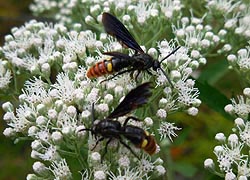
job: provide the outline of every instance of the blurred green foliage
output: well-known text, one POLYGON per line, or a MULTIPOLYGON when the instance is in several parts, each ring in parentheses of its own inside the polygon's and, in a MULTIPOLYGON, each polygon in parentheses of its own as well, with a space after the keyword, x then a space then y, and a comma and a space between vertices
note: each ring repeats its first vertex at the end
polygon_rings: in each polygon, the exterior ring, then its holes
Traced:
MULTIPOLYGON (((182 132, 175 141, 170 153, 171 156, 164 158, 171 158, 173 162, 173 166, 167 168, 172 169, 177 173, 182 174, 186 174, 186 177, 180 177, 180 179, 201 179, 205 180, 212 179, 218 179, 203 168, 203 163, 206 158, 210 157, 214 159, 213 149, 216 144, 214 137, 217 132, 224 132, 227 136, 231 130, 233 123, 229 116, 224 113, 223 108, 231 97, 232 92, 236 94, 241 93, 240 84, 236 84, 238 83, 236 74, 228 71, 226 62, 213 59, 213 63, 208 63, 201 71, 202 73, 197 84, 201 92, 201 100, 207 104, 207 106, 203 104, 199 109, 200 109, 198 116, 194 117, 188 116, 183 113, 176 115, 170 115, 168 120, 171 122, 175 122, 178 126, 183 128, 182 132), (215 99, 206 99, 206 95, 212 92, 216 94, 217 102, 221 102, 215 106, 211 103, 215 99), (216 87, 219 90, 215 90, 212 86, 216 87), (232 88, 234 92, 231 91, 232 88)), ((0 176, 0 180, 12 180, 25 179, 27 174, 32 172, 32 164, 34 160, 30 158, 30 142, 20 142, 15 145, 13 140, 6 138, 1 134, 6 127, 6 125, 2 120, 3 113, 1 109, 0 114, 0 143, 0 155, 1 153, 0 166, 1 171, 0 176)), ((9 1, 0 1, 0 31, 1 45, 3 44, 5 35, 9 33, 12 27, 21 25, 33 17, 28 10, 28 6, 31 2, 31 0, 20 1, 14 0, 9 1)), ((0 100, 0 104, 2 104, 4 100, 0 100)))

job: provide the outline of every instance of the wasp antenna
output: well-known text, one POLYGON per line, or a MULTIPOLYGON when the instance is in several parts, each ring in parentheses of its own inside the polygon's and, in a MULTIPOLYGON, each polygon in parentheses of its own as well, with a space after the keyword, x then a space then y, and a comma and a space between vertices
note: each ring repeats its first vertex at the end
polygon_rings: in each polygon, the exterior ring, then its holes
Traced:
POLYGON ((93 130, 88 128, 86 128, 78 130, 78 132, 84 131, 88 131, 93 132, 93 130))
POLYGON ((172 88, 174 88, 174 86, 170 79, 164 70, 160 67, 159 68, 165 76, 167 79, 172 88))
POLYGON ((166 59, 176 52, 181 46, 179 46, 175 49, 165 57, 160 61, 160 64, 166 59))

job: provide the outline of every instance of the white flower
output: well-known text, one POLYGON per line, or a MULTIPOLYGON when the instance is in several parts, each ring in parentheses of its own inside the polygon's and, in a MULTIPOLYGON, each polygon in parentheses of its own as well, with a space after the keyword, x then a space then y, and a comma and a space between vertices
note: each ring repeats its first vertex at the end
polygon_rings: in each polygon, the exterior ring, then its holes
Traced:
POLYGON ((66 103, 70 103, 74 101, 74 94, 76 87, 75 89, 74 81, 70 80, 70 79, 67 73, 59 73, 57 77, 57 83, 56 83, 51 86, 57 90, 57 94, 55 94, 55 97, 59 99, 60 99, 66 103))
POLYGON ((167 116, 167 112, 163 109, 158 109, 156 115, 162 119, 165 119, 167 116))
POLYGON ((208 160, 207 158, 204 162, 204 167, 208 169, 214 169, 215 164, 214 164, 213 160, 209 158, 208 160))
POLYGON ((46 164, 41 163, 43 162, 37 161, 33 164, 33 168, 34 172, 41 175, 48 174, 48 168, 44 165, 46 164))
POLYGON ((94 153, 91 153, 91 159, 95 162, 99 162, 101 160, 101 156, 100 153, 96 152, 92 152, 94 153))
POLYGON ((25 96, 25 101, 32 104, 34 103, 35 104, 41 103, 45 104, 49 103, 51 99, 45 87, 46 87, 47 84, 42 81, 41 78, 35 78, 32 80, 26 81, 24 86, 23 93, 25 96))
POLYGON ((196 107, 192 107, 187 110, 187 111, 189 115, 196 116, 198 113, 198 109, 196 107))
MULTIPOLYGON (((238 175, 245 176, 246 177, 250 177, 250 170, 249 166, 250 166, 248 159, 247 157, 247 159, 240 161, 240 163, 238 165, 238 175)), ((243 180, 244 180, 244 179, 242 176, 243 180)))
POLYGON ((134 7, 134 11, 136 14, 138 23, 140 24, 144 24, 149 17, 150 17, 151 13, 150 13, 154 8, 155 4, 153 3, 151 4, 139 1, 139 3, 134 7))
POLYGON ((118 161, 120 167, 129 167, 130 163, 130 160, 127 155, 124 155, 120 157, 118 161))
POLYGON ((100 170, 96 171, 94 173, 94 179, 97 180, 102 180, 106 179, 106 175, 104 171, 100 170))
POLYGON ((158 174, 160 175, 164 175, 166 173, 166 169, 161 165, 157 165, 155 168, 158 174))
POLYGON ((168 135, 168 137, 172 142, 172 136, 175 137, 177 137, 177 135, 174 131, 182 129, 175 126, 174 127, 174 123, 164 122, 162 122, 159 129, 158 130, 159 133, 161 137, 161 139, 165 139, 168 135))
POLYGON ((2 105, 2 109, 6 112, 13 112, 14 108, 12 103, 8 101, 8 102, 3 103, 2 105))
POLYGON ((57 122, 57 127, 61 129, 62 133, 66 135, 66 134, 70 135, 75 134, 75 131, 77 127, 78 121, 76 116, 73 117, 69 115, 69 114, 64 111, 66 110, 62 110, 58 115, 57 122))
POLYGON ((4 129, 3 134, 4 136, 9 137, 13 137, 17 134, 16 133, 14 129, 9 127, 9 128, 4 129))
POLYGON ((191 106, 196 100, 199 94, 199 93, 198 89, 188 85, 185 81, 186 80, 182 79, 178 81, 175 85, 178 90, 179 90, 178 93, 178 97, 177 99, 179 103, 185 106, 191 106))
POLYGON ((207 8, 213 11, 220 12, 221 14, 225 14, 225 15, 231 12, 240 5, 240 2, 236 2, 232 0, 206 0, 207 2, 207 8))
POLYGON ((33 122, 28 119, 27 118, 27 112, 32 112, 32 114, 37 114, 35 113, 35 109, 34 107, 30 107, 26 104, 22 105, 20 105, 19 108, 16 109, 16 114, 15 118, 12 119, 10 123, 8 123, 9 126, 13 128, 16 132, 24 132, 28 130, 28 128, 32 126, 33 124, 33 122))
POLYGON ((249 98, 250 96, 250 88, 244 88, 243 93, 243 94, 249 98))
POLYGON ((42 146, 42 149, 37 150, 39 151, 33 150, 32 149, 31 156, 32 158, 39 159, 46 161, 55 161, 61 158, 60 157, 60 156, 57 151, 56 146, 49 145, 51 146, 48 147, 42 146), (40 151, 42 152, 39 152, 40 151))
POLYGON ((179 0, 173 0, 175 1, 169 0, 161 0, 161 2, 159 6, 160 6, 161 10, 164 14, 166 18, 171 19, 173 17, 174 11, 180 11, 180 10, 183 6, 179 0))
POLYGON ((150 117, 146 117, 144 120, 145 124, 148 126, 152 126, 153 125, 153 121, 150 117))
POLYGON ((232 114, 234 113, 234 108, 232 104, 229 104, 225 106, 224 109, 227 113, 232 114))
POLYGON ((230 148, 226 145, 220 146, 216 146, 216 149, 215 147, 214 152, 217 157, 217 162, 218 160, 220 170, 225 172, 228 173, 232 171, 234 162, 235 163, 238 164, 237 162, 241 160, 241 159, 245 157, 245 155, 242 155, 241 152, 242 148, 244 147, 242 143, 230 143, 230 148))
POLYGON ((142 171, 140 171, 140 170, 136 168, 129 168, 131 167, 120 168, 119 166, 118 171, 116 176, 112 171, 109 171, 108 174, 110 176, 110 180, 138 180, 142 178, 142 171))
POLYGON ((243 96, 238 96, 238 104, 235 99, 230 100, 232 101, 232 104, 233 108, 235 115, 236 113, 239 117, 243 118, 247 118, 250 111, 250 105, 246 103, 246 101, 243 96))
POLYGON ((10 81, 12 77, 11 74, 10 70, 6 69, 3 65, 3 62, 0 58, 0 89, 2 89, 6 88, 11 81, 10 81))
POLYGON ((28 174, 26 178, 26 180, 35 180, 39 178, 37 175, 33 174, 28 174))
POLYGON ((245 123, 243 119, 241 118, 236 118, 234 122, 237 127, 244 127, 245 125, 245 123))
POLYGON ((104 103, 99 104, 97 107, 96 105, 96 110, 99 112, 105 113, 109 111, 109 107, 108 104, 104 103))
POLYGON ((236 34, 246 36, 244 37, 249 38, 250 36, 250 26, 249 21, 250 13, 250 9, 248 8, 244 8, 244 10, 242 10, 238 20, 238 25, 235 30, 235 32, 236 34))
POLYGON ((152 172, 154 170, 155 166, 155 164, 154 166, 155 162, 151 162, 149 157, 147 160, 146 157, 142 157, 142 160, 141 158, 138 164, 138 169, 140 169, 140 171, 147 173, 152 172))
POLYGON ((246 49, 241 49, 237 52, 238 54, 237 60, 237 64, 239 65, 240 70, 244 71, 242 72, 249 70, 250 68, 250 46, 247 46, 246 49))
POLYGON ((56 131, 51 134, 51 138, 53 141, 54 142, 58 144, 59 143, 63 141, 63 136, 61 132, 57 131, 56 131))
POLYGON ((242 141, 249 147, 250 147, 250 123, 248 120, 245 124, 245 126, 242 130, 242 128, 239 128, 240 132, 239 130, 239 136, 242 141))
POLYGON ((225 180, 236 180, 236 175, 231 171, 229 172, 227 172, 225 176, 225 180))
POLYGON ((224 134, 222 133, 217 133, 215 137, 215 139, 219 141, 220 142, 225 142, 226 138, 224 134))
POLYGON ((67 164, 65 159, 62 159, 58 161, 53 161, 50 167, 49 166, 50 171, 54 174, 55 179, 61 180, 62 179, 71 179, 72 177, 71 171, 70 170, 67 164))

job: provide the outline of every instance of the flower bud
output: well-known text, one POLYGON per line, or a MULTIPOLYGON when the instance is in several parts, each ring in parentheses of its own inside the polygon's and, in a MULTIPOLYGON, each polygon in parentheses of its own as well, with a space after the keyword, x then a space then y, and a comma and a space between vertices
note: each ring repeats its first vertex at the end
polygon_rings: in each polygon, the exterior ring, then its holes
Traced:
POLYGON ((96 152, 91 153, 91 157, 90 155, 92 161, 95 162, 100 162, 101 161, 101 157, 100 153, 96 152))
POLYGON ((225 142, 226 138, 224 134, 222 133, 217 133, 215 137, 215 139, 222 143, 225 142))
POLYGON ((38 116, 36 120, 36 124, 40 126, 42 125, 46 125, 48 121, 48 119, 44 116, 38 116))
POLYGON ((97 180, 105 180, 106 178, 106 173, 103 171, 101 170, 97 170, 99 171, 95 171, 94 174, 94 179, 97 180))
POLYGON ((10 103, 9 101, 2 104, 2 109, 6 112, 13 112, 14 108, 12 104, 13 103, 10 103))
POLYGON ((33 167, 34 172, 42 176, 48 175, 50 171, 49 170, 44 164, 38 161, 34 163, 32 167, 33 167))
POLYGON ((198 109, 196 107, 192 107, 188 109, 187 112, 188 114, 192 116, 196 116, 198 113, 198 109))
POLYGON ((52 137, 53 142, 55 142, 55 144, 58 144, 62 142, 63 140, 63 135, 60 133, 62 132, 56 131, 51 134, 51 139, 52 137))
POLYGON ((153 125, 153 121, 150 117, 146 117, 144 120, 145 124, 148 126, 152 126, 153 125))
POLYGON ((37 111, 41 114, 44 114, 46 111, 46 106, 43 104, 38 104, 36 107, 37 111))
POLYGON ((209 158, 205 160, 204 163, 204 167, 207 169, 214 170, 215 165, 213 160, 209 158))
POLYGON ((9 127, 5 129, 4 128, 3 135, 7 137, 12 137, 16 136, 16 133, 14 129, 9 127))

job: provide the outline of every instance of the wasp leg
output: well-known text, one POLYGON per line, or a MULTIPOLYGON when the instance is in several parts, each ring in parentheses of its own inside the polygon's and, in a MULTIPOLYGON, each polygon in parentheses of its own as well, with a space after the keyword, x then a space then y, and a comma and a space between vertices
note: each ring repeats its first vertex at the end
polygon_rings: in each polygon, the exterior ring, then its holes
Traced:
POLYGON ((164 70, 160 67, 159 69, 160 69, 166 78, 172 88, 174 88, 174 86, 169 77, 164 70))
POLYGON ((101 158, 101 162, 103 162, 103 159, 107 152, 107 148, 109 143, 111 142, 112 138, 109 138, 109 139, 106 143, 104 151, 104 153, 103 153, 101 158))
POLYGON ((131 72, 137 69, 131 68, 133 69, 128 69, 117 73, 111 77, 103 80, 99 83, 101 83, 105 81, 111 80, 111 79, 115 78, 115 77, 128 72, 131 72))
POLYGON ((97 140, 95 146, 90 150, 93 151, 99 143, 100 142, 104 140, 104 137, 101 138, 97 140))
POLYGON ((129 150, 134 156, 140 160, 139 156, 130 148, 132 147, 130 147, 124 142, 120 139, 119 138, 120 143, 124 145, 128 150, 129 148, 129 150))
POLYGON ((146 70, 149 75, 153 75, 148 69, 146 70))
POLYGON ((139 69, 135 77, 135 81, 137 82, 137 79, 139 75, 141 72, 139 69))
POLYGON ((127 125, 128 121, 131 119, 135 121, 141 121, 141 120, 135 117, 131 116, 130 116, 126 118, 123 124, 123 127, 127 125))

